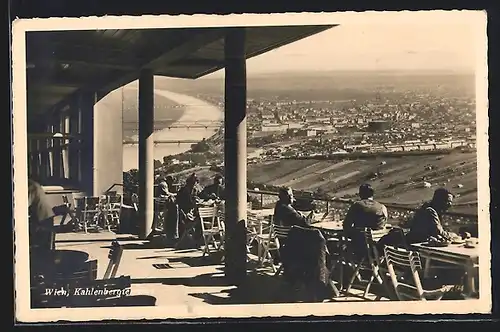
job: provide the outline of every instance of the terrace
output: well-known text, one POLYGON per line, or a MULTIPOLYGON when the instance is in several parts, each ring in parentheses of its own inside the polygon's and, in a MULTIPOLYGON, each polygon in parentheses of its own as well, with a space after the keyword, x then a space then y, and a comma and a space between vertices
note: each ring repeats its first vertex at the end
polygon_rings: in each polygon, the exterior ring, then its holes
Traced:
MULTIPOLYGON (((130 278, 131 299, 119 305, 149 305, 164 306, 181 305, 189 307, 220 305, 313 302, 308 293, 291 287, 284 279, 282 275, 276 275, 277 266, 261 259, 257 244, 247 253, 247 278, 237 286, 224 277, 224 262, 225 250, 212 249, 212 253, 204 255, 205 246, 195 249, 178 249, 160 234, 143 239, 124 227, 118 227, 115 231, 101 230, 90 232, 74 231, 67 227, 69 220, 62 221, 62 216, 57 218, 56 251, 70 255, 76 252, 83 253, 87 261, 95 261, 97 265, 92 265, 95 280, 111 279, 123 276, 130 278), (108 255, 114 241, 120 245, 121 251, 118 262, 112 263, 108 255), (109 265, 114 263, 117 268, 109 276, 109 265)), ((346 269, 331 276, 338 293, 322 301, 324 302, 337 302, 398 300, 396 296, 383 285, 374 284, 366 293, 366 282, 356 282, 347 290, 343 280, 349 280, 353 270, 346 269)), ((326 235, 335 233, 349 204, 349 200, 327 199, 309 196, 298 197, 312 199, 316 206, 318 226, 326 235)), ((273 212, 270 208, 276 200, 277 192, 248 191, 253 203, 247 210, 248 216, 258 216, 264 223, 273 212)), ((391 223, 395 226, 413 211, 409 208, 389 206, 391 223)), ((477 226, 477 216, 450 212, 446 217, 462 220, 464 224, 473 228, 477 226)), ((121 223, 125 226, 137 219, 136 211, 125 205, 121 212, 130 212, 121 214, 121 223)), ((456 291, 451 299, 462 296, 456 291)), ((83 211, 76 211, 80 219, 83 211)), ((391 280, 385 280, 386 286, 391 280)))
MULTIPOLYGON (((247 207, 246 164, 246 59, 329 28, 324 26, 304 27, 300 26, 203 29, 165 29, 161 31, 79 31, 76 36, 82 43, 72 48, 74 37, 68 32, 58 32, 40 39, 28 38, 28 116, 27 120, 29 141, 29 173, 15 172, 15 180, 22 188, 28 175, 71 180, 77 183, 75 190, 83 192, 84 197, 99 200, 90 212, 86 199, 82 205, 68 198, 66 208, 78 207, 75 212, 84 223, 112 222, 95 232, 65 231, 64 223, 56 235, 56 255, 53 266, 60 268, 62 283, 77 277, 88 282, 114 282, 122 274, 132 292, 131 305, 139 295, 147 305, 169 305, 182 304, 190 307, 203 304, 254 303, 270 303, 307 301, 307 296, 289 300, 282 295, 293 293, 280 288, 285 284, 279 275, 274 275, 276 267, 259 249, 266 245, 265 236, 270 238, 273 232, 265 233, 258 231, 257 257, 260 262, 255 266, 255 251, 247 252, 247 238, 251 219, 255 217, 261 230, 271 214, 262 196, 260 206, 247 207), (153 223, 155 217, 153 187, 154 75, 188 78, 197 78, 221 68, 225 69, 225 174, 228 196, 224 213, 218 214, 213 220, 223 219, 224 234, 215 253, 206 258, 200 250, 176 250, 160 236, 154 236, 153 223), (135 204, 101 202, 100 197, 113 182, 122 176, 122 168, 112 155, 122 147, 121 126, 111 126, 115 121, 110 112, 95 112, 96 102, 112 90, 139 77, 139 201, 135 204), (58 50, 55 58, 37 50, 50 50, 52 46, 58 50), (111 212, 119 218, 106 218, 111 212), (114 226, 114 231, 106 230, 107 226, 114 226)), ((370 292, 345 291, 342 283, 332 274, 329 279, 340 293, 328 299, 345 301, 382 299, 384 290, 373 286, 370 292)), ((334 217, 331 221, 322 220, 325 235, 333 227, 338 229, 340 217, 330 214, 333 206, 346 202, 323 202, 326 215, 334 217)), ((17 164, 28 164, 25 156, 16 156, 17 164)), ((65 187, 62 192, 54 191, 57 195, 68 194, 65 187)), ((249 195, 265 195, 250 191, 249 195)), ((60 227, 62 221, 57 218, 56 222, 60 227)), ((53 265, 45 260, 42 265, 53 265)), ((105 199, 118 196, 109 194, 105 199)), ((385 292, 385 298, 393 297, 385 292)))

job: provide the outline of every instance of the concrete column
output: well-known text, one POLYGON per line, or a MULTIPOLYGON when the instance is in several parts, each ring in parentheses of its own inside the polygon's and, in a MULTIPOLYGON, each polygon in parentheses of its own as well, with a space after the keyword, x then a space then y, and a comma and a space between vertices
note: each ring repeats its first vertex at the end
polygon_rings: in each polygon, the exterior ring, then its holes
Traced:
MULTIPOLYGON (((63 174, 62 170, 63 166, 62 154, 62 150, 61 146, 63 142, 60 138, 53 138, 52 141, 53 151, 52 155, 53 161, 53 177, 57 179, 63 179, 63 174)), ((52 121, 53 129, 53 133, 61 133, 61 113, 57 110, 53 115, 52 121)))
POLYGON ((154 143, 153 137, 154 127, 154 76, 151 70, 147 69, 141 71, 139 79, 139 90, 138 94, 139 114, 139 174, 139 209, 140 237, 144 239, 148 237, 152 231, 154 212, 154 157, 153 153, 154 143))
POLYGON ((80 185, 83 191, 88 195, 94 195, 94 119, 94 113, 95 93, 91 92, 84 92, 80 97, 79 106, 81 114, 81 146, 79 162, 80 162, 81 181, 80 185))
MULTIPOLYGON (((78 183, 79 173, 79 153, 80 145, 78 140, 72 139, 70 141, 70 145, 68 149, 69 169, 69 177, 72 183, 78 183)), ((72 102, 70 110, 69 127, 67 130, 71 135, 78 136, 79 134, 78 130, 79 128, 79 109, 78 99, 77 101, 72 102)))
POLYGON ((225 38, 225 159, 226 207, 226 245, 225 274, 229 281, 235 284, 239 284, 246 278, 246 240, 247 188, 246 184, 247 170, 247 143, 246 120, 246 68, 245 45, 245 28, 230 28, 225 38))

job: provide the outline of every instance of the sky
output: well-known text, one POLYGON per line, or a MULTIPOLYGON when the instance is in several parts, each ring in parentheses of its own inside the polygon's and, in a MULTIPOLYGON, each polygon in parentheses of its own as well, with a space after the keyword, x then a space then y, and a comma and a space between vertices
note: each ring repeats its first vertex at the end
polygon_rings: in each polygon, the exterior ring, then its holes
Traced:
MULTIPOLYGON (((318 70, 445 70, 474 71, 476 64, 476 54, 478 35, 477 26, 466 20, 441 20, 436 19, 428 21, 412 21, 405 23, 386 22, 346 23, 296 42, 247 60, 247 75, 295 70, 299 71, 318 70)), ((212 75, 222 75, 224 71, 220 71, 212 75)))

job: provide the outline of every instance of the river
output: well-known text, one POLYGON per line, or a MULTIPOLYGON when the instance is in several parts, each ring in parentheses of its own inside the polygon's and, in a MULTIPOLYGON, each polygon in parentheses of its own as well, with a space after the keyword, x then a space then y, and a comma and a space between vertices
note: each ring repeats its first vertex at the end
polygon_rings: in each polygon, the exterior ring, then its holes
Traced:
MULTIPOLYGON (((165 90, 156 89, 154 93, 171 100, 176 103, 185 106, 185 110, 178 122, 211 121, 223 121, 223 111, 216 106, 194 97, 165 90)), ((214 126, 207 128, 167 128, 154 132, 154 140, 195 140, 200 141, 204 138, 210 138, 218 129, 214 126)), ((166 144, 165 143, 155 145, 154 150, 154 158, 162 161, 164 156, 178 154, 186 151, 190 149, 192 143, 178 143, 166 144)), ((127 171, 131 169, 138 168, 138 145, 123 145, 123 170, 127 171)), ((136 89, 133 87, 126 87, 126 89, 136 89)), ((137 140, 137 136, 131 138, 137 140)))

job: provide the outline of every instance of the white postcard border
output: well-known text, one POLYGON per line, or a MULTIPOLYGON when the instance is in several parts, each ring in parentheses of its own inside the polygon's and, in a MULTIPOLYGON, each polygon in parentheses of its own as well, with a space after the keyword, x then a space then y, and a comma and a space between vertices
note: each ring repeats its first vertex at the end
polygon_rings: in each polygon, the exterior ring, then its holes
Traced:
POLYGON ((201 15, 157 16, 115 16, 80 18, 59 18, 16 20, 13 25, 12 47, 13 69, 13 164, 15 259, 15 297, 16 319, 21 322, 89 321, 110 320, 218 318, 269 317, 287 317, 352 315, 427 314, 453 313, 457 314, 478 313, 489 313, 491 309, 491 271, 489 206, 490 200, 489 184, 487 58, 486 13, 478 11, 437 11, 415 12, 399 12, 294 13, 282 14, 201 15), (232 26, 363 24, 374 23, 395 24, 413 22, 420 24, 429 17, 446 20, 469 20, 477 31, 477 68, 476 73, 478 181, 478 208, 479 232, 481 240, 480 255, 480 300, 433 302, 346 302, 310 304, 214 305, 195 306, 95 308, 30 309, 27 210, 27 177, 26 50, 25 41, 27 31, 110 29, 125 29, 232 26))

